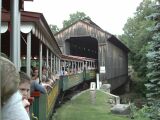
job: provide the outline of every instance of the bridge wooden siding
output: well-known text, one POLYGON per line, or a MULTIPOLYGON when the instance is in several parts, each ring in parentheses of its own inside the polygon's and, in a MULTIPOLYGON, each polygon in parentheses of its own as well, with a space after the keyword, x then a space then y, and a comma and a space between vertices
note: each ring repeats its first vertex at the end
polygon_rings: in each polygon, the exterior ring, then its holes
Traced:
MULTIPOLYGON (((126 81, 127 83, 128 71, 128 55, 129 49, 113 35, 107 32, 102 29, 92 21, 88 19, 83 19, 85 20, 80 20, 71 25, 66 28, 63 29, 54 35, 63 54, 67 54, 67 52, 69 48, 66 43, 65 41, 71 38, 74 39, 72 38, 82 37, 82 40, 84 37, 88 37, 96 39, 98 42, 97 46, 98 56, 98 73, 100 70, 100 66, 105 66, 106 70, 106 71, 105 75, 104 73, 100 74, 100 81, 101 79, 103 83, 110 83, 111 85, 111 90, 113 90, 119 87, 125 83, 126 81)), ((91 42, 90 46, 92 44, 91 42)))
MULTIPOLYGON (((101 56, 102 56, 100 60, 104 61, 104 63, 100 63, 100 64, 105 65, 106 70, 106 74, 105 74, 101 76, 104 81, 104 83, 108 83, 109 82, 112 86, 111 88, 112 90, 117 88, 122 85, 126 82, 127 82, 128 76, 128 52, 125 51, 108 40, 106 45, 101 48, 105 51, 99 53, 100 55, 101 56), (102 60, 103 59, 105 60, 102 60)), ((113 37, 114 38, 108 38, 111 39, 117 39, 113 37)))

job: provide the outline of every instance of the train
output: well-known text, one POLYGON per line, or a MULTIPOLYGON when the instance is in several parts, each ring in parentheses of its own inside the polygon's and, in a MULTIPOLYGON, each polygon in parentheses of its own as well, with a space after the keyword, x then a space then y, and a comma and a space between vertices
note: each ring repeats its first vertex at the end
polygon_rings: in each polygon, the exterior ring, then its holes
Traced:
MULTIPOLYGON (((31 107, 31 111, 32 118, 38 118, 38 120, 49 120, 52 116, 52 114, 56 105, 57 104, 61 103, 62 100, 66 91, 70 90, 75 87, 79 85, 83 85, 85 83, 92 82, 90 81, 95 81, 96 75, 96 67, 94 67, 95 63, 94 65, 95 60, 90 58, 80 58, 77 56, 75 56, 63 55, 61 62, 62 64, 65 63, 68 69, 68 65, 64 62, 67 60, 67 62, 79 62, 77 65, 78 68, 78 65, 80 69, 78 71, 71 73, 66 74, 68 75, 60 75, 59 77, 54 84, 52 89, 46 94, 41 94, 40 92, 36 91, 33 92, 31 96, 34 97, 34 101, 32 103, 31 107), (88 67, 85 68, 87 69, 81 69, 82 64, 88 63, 88 67), (90 61, 91 62, 93 62, 93 66, 89 66, 90 61)), ((72 67, 77 64, 72 64, 71 65, 72 67)))
POLYGON ((95 82, 96 77, 96 73, 99 73, 99 78, 102 84, 111 84, 111 91, 129 85, 128 76, 128 54, 130 50, 119 40, 113 35, 104 30, 97 25, 92 21, 88 19, 81 20, 77 21, 73 24, 61 30, 57 33, 53 35, 53 34, 45 18, 42 13, 24 11, 24 1, 34 1, 32 0, 2 0, 2 5, 0 1, 0 6, 2 6, 0 22, 1 40, 1 53, 4 53, 15 65, 19 72, 21 67, 26 67, 26 73, 31 77, 32 67, 38 67, 39 71, 39 80, 42 81, 42 67, 45 66, 48 68, 47 77, 51 77, 53 75, 58 76, 56 79, 52 89, 49 90, 47 94, 42 94, 38 91, 34 91, 31 95, 34 99, 30 99, 31 103, 30 112, 30 118, 34 120, 34 119, 45 120, 49 120, 52 115, 54 108, 58 103, 57 102, 61 101, 65 92, 69 90, 73 90, 77 86, 81 86, 85 83, 95 82))
POLYGON ((46 66, 48 70, 47 77, 50 78, 52 74, 58 76, 53 84, 52 89, 48 90, 47 94, 43 94, 38 91, 32 91, 31 96, 30 103, 31 101, 30 112, 30 118, 33 120, 48 120, 51 118, 54 108, 62 99, 65 92, 75 87, 84 83, 88 83, 91 81, 95 81, 96 77, 97 63, 97 59, 84 57, 82 56, 64 55, 61 51, 43 15, 44 14, 39 13, 22 11, 21 14, 21 24, 19 27, 20 32, 17 37, 20 39, 19 41, 12 38, 12 34, 11 17, 10 12, 3 10, 2 12, 1 35, 1 52, 5 54, 8 58, 14 62, 19 72, 21 67, 26 67, 26 73, 31 76, 32 67, 39 67, 39 78, 42 82, 42 66, 46 66))

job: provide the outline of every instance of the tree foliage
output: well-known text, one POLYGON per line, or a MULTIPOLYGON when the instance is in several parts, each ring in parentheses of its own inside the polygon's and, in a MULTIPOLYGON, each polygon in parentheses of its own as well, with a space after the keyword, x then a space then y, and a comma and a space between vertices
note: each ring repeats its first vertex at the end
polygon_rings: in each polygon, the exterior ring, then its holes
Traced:
POLYGON ((133 65, 134 69, 138 72, 139 76, 139 77, 143 77, 147 80, 145 85, 146 87, 146 96, 148 100, 148 104, 147 111, 143 111, 150 119, 155 120, 159 120, 160 118, 160 0, 157 0, 157 4, 156 5, 156 0, 143 0, 143 2, 138 7, 134 17, 133 18, 129 18, 127 22, 124 27, 124 34, 120 36, 120 38, 131 50, 132 51, 129 56, 130 61, 128 62, 133 65))
POLYGON ((120 36, 120 38, 128 47, 131 51, 129 54, 129 64, 133 65, 133 67, 138 74, 139 77, 144 78, 145 78, 147 71, 147 66, 146 68, 147 60, 146 54, 147 52, 148 46, 147 44, 151 39, 153 33, 149 32, 146 28, 153 25, 154 23, 154 22, 150 20, 146 20, 146 18, 145 17, 149 15, 153 12, 153 9, 149 7, 152 2, 151 0, 143 0, 139 6, 138 6, 136 11, 134 17, 128 19, 126 24, 125 25, 123 29, 124 30, 124 34, 120 36))
POLYGON ((147 77, 149 81, 148 80, 148 84, 146 84, 146 86, 148 91, 147 95, 146 93, 147 98, 151 99, 158 98, 156 97, 160 98, 160 31, 159 33, 160 29, 160 5, 158 4, 159 5, 154 5, 151 7, 155 9, 155 12, 148 16, 147 18, 152 20, 156 21, 154 25, 150 27, 149 31, 153 32, 153 34, 151 42, 148 43, 149 47, 147 55, 148 60, 147 69, 148 67, 148 72, 147 77))
MULTIPOLYGON (((67 27, 79 20, 81 20, 85 18, 90 19, 92 19, 83 12, 78 12, 78 11, 75 13, 73 13, 69 15, 69 19, 68 20, 64 20, 63 23, 63 28, 62 29, 67 27)), ((54 34, 60 31, 61 29, 57 27, 59 26, 55 25, 52 25, 51 23, 50 28, 51 30, 53 34, 54 34)))
POLYGON ((67 20, 64 20, 63 23, 63 28, 64 28, 74 23, 79 20, 81 20, 85 18, 91 19, 90 18, 89 16, 85 16, 87 15, 83 12, 80 12, 76 11, 78 12, 68 15, 71 17, 67 20))
POLYGON ((60 29, 59 29, 57 25, 51 25, 53 24, 49 25, 52 32, 54 34, 58 32, 59 32, 60 29))

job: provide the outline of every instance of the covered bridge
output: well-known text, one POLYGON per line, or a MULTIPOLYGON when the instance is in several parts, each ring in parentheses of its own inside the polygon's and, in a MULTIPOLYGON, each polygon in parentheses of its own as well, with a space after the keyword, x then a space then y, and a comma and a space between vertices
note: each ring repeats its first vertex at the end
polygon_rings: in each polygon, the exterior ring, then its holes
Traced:
POLYGON ((66 28, 63 29, 54 35, 63 54, 80 56, 93 58, 98 60, 97 62, 98 68, 97 72, 99 72, 100 74, 100 80, 104 83, 110 83, 111 85, 111 89, 113 90, 121 86, 125 83, 127 82, 128 74, 128 55, 129 49, 120 41, 113 35, 107 32, 102 29, 92 21, 88 19, 84 19, 76 22, 66 28), (105 69, 105 73, 101 73, 101 68, 102 69, 105 69))

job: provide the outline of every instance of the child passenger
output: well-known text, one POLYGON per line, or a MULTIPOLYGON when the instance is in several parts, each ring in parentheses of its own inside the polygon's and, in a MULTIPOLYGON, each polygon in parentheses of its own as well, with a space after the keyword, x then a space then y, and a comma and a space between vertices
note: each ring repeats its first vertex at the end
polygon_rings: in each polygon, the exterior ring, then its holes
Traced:
POLYGON ((0 66, 1 84, 1 100, 2 112, 1 110, 2 117, 1 115, 2 120, 30 120, 29 116, 24 108, 22 101, 22 97, 19 91, 18 90, 19 83, 20 81, 19 74, 15 67, 13 63, 7 59, 0 56, 0 66))
POLYGON ((29 113, 29 108, 30 104, 28 100, 30 97, 30 91, 31 83, 31 79, 27 74, 23 72, 19 72, 20 76, 20 78, 19 89, 22 95, 22 101, 25 108, 28 113, 29 113))

